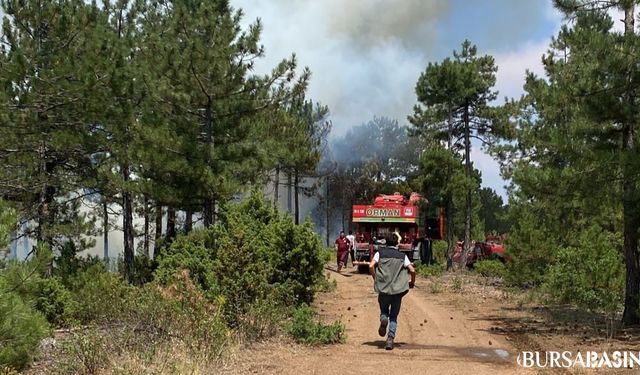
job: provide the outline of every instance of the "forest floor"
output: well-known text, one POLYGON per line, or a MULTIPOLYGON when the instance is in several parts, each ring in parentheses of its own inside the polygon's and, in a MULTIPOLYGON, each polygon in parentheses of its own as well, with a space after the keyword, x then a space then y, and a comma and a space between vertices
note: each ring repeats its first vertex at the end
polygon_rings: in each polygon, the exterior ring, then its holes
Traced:
POLYGON ((370 275, 359 274, 351 267, 339 274, 329 267, 326 276, 337 283, 336 291, 320 294, 314 306, 325 322, 341 320, 346 328, 346 340, 344 344, 314 347, 293 344, 285 339, 250 345, 237 350, 225 362, 220 371, 230 374, 443 374, 525 374, 637 373, 638 367, 633 370, 535 369, 526 369, 519 366, 516 359, 521 351, 569 351, 573 353, 591 351, 640 350, 640 336, 638 331, 616 330, 615 339, 608 338, 604 326, 597 323, 600 319, 564 306, 542 307, 522 292, 511 292, 499 286, 499 282, 470 273, 448 274, 427 279, 419 276, 416 285, 403 300, 394 351, 384 351, 384 338, 378 336, 377 330, 379 322, 377 300, 370 275))

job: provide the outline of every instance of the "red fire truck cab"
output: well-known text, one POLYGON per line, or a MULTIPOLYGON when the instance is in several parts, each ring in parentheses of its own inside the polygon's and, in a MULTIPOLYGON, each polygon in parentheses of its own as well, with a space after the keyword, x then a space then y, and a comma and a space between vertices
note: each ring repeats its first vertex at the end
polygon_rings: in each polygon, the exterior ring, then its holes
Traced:
POLYGON ((401 237, 398 247, 400 251, 405 252, 412 262, 420 260, 424 263, 431 263, 431 240, 442 238, 444 230, 443 212, 441 208, 429 206, 427 201, 416 193, 412 193, 408 198, 399 193, 391 195, 379 195, 375 200, 373 205, 353 205, 352 210, 353 223, 355 227, 355 242, 356 264, 363 273, 376 249, 376 239, 386 238, 394 232, 398 232, 401 237))

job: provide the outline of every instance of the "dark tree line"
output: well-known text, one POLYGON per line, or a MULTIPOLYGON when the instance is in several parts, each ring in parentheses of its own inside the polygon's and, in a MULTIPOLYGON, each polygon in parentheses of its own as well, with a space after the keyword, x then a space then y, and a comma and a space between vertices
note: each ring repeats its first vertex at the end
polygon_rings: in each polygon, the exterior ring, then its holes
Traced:
POLYGON ((149 254, 153 235, 157 246, 162 235, 170 241, 179 230, 190 231, 196 216, 206 225, 214 223, 218 205, 251 184, 262 184, 275 168, 285 168, 296 180, 313 168, 318 159, 318 148, 329 126, 319 127, 328 110, 323 106, 314 107, 304 96, 310 74, 307 69, 298 70, 295 56, 281 61, 266 76, 253 73, 254 63, 265 55, 259 42, 262 25, 257 21, 244 30, 240 25, 243 12, 232 8, 227 0, 199 1, 123 0, 89 4, 82 0, 44 1, 2 0, 4 16, 0 55, 0 169, 0 196, 17 209, 18 219, 33 222, 29 236, 54 249, 71 244, 78 251, 88 247, 85 235, 109 231, 109 215, 121 214, 126 277, 133 279, 134 238, 138 235, 132 221, 136 211, 144 218, 142 253, 149 254), (80 203, 87 196, 100 196, 98 215, 80 214, 80 203), (178 228, 177 211, 185 212, 184 227, 178 228), (167 232, 161 233, 162 217, 167 214, 167 232), (296 153, 276 151, 290 149, 292 141, 297 144, 296 153), (102 228, 96 229, 96 216, 103 220, 102 228), (111 212, 113 204, 120 208, 111 212))

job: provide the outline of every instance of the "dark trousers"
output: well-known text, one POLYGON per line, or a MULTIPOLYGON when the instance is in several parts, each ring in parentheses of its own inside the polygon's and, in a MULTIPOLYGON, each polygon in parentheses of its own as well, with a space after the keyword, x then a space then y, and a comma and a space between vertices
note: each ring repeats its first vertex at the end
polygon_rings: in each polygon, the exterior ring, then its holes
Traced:
POLYGON ((350 250, 350 254, 352 262, 352 266, 354 264, 355 258, 355 252, 354 248, 351 248, 350 250))
POLYGON ((432 241, 428 239, 427 240, 423 240, 421 244, 421 263, 424 264, 428 265, 433 264, 433 260, 432 241))
POLYGON ((381 314, 381 318, 386 316, 389 320, 388 336, 392 338, 396 338, 395 337, 397 326, 397 319, 400 311, 402 299, 406 293, 397 294, 391 295, 380 293, 378 296, 378 300, 380 308, 381 314))

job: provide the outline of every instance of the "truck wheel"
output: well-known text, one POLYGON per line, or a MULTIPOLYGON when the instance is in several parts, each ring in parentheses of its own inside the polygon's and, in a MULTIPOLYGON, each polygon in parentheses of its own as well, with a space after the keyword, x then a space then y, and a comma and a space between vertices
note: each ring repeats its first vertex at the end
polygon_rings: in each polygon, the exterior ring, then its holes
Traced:
POLYGON ((367 265, 358 265, 358 273, 368 273, 369 271, 369 266, 367 265))

